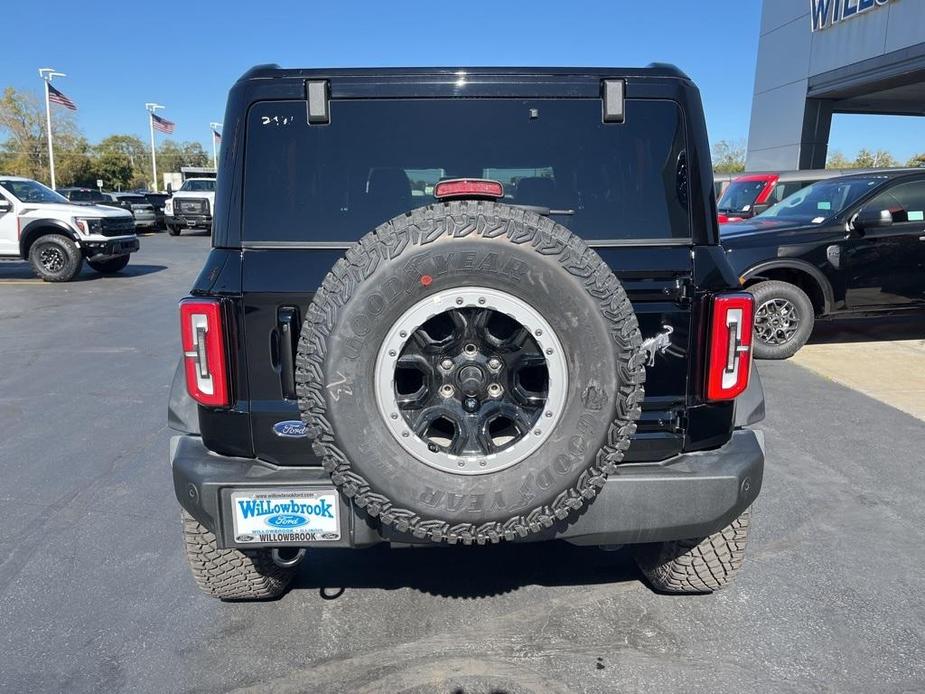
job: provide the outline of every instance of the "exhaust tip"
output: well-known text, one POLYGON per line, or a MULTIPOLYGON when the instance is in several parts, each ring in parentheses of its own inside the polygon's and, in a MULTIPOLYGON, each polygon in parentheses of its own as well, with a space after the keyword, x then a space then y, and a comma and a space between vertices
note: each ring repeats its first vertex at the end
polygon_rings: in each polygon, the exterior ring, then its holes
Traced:
POLYGON ((300 564, 306 553, 306 548, 274 548, 271 552, 272 561, 278 566, 282 568, 290 568, 300 564))

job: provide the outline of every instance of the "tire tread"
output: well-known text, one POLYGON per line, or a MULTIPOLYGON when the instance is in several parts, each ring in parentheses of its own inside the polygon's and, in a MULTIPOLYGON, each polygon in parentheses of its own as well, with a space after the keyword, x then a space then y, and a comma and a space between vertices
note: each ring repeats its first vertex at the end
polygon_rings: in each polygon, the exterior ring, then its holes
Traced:
POLYGON ((593 249, 566 228, 532 212, 490 202, 460 201, 422 207, 398 216, 365 235, 338 260, 323 281, 310 306, 300 336, 296 360, 296 382, 300 411, 313 447, 336 486, 371 516, 422 539, 453 544, 482 544, 522 538, 541 531, 592 501, 629 448, 644 397, 645 359, 637 320, 625 291, 608 266, 593 249), (551 501, 502 522, 451 524, 443 520, 422 517, 375 492, 338 447, 332 423, 328 420, 323 376, 327 340, 336 323, 339 310, 349 301, 357 286, 371 276, 381 262, 397 259, 407 248, 421 248, 444 236, 460 238, 473 235, 526 246, 545 256, 557 256, 562 269, 583 281, 586 291, 597 300, 618 354, 620 381, 615 419, 610 424, 603 445, 589 467, 578 479, 577 483, 551 501))

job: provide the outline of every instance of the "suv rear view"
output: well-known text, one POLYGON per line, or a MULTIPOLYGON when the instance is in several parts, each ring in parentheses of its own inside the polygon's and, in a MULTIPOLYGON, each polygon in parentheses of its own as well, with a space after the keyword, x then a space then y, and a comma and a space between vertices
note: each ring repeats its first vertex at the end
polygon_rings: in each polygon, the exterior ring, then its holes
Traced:
POLYGON ((683 74, 670 66, 631 70, 533 69, 284 70, 270 65, 249 71, 230 92, 215 212, 212 252, 191 294, 180 306, 183 355, 171 395, 171 425, 185 433, 172 439, 171 458, 189 559, 198 583, 208 594, 225 599, 273 597, 285 590, 306 549, 437 543, 476 545, 500 542, 563 539, 577 544, 632 545, 645 576, 659 590, 706 593, 724 586, 742 563, 750 506, 760 489, 764 457, 759 434, 743 427, 760 419, 764 405, 758 381, 749 385, 752 300, 740 291, 719 247, 708 146, 698 90, 683 74))

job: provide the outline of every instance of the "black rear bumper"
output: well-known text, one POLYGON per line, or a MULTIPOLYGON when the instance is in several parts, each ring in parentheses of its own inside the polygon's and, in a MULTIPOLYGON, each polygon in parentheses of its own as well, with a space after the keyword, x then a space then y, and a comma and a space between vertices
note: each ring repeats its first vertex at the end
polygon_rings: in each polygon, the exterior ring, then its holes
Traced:
MULTIPOLYGON (((762 483, 764 460, 763 439, 759 431, 736 430, 728 443, 719 449, 679 455, 657 464, 627 464, 610 477, 596 500, 572 517, 524 540, 528 541, 563 539, 576 544, 628 544, 704 537, 724 527, 755 501, 762 483)), ((334 488, 323 468, 280 467, 254 459, 219 456, 205 448, 198 436, 184 435, 171 438, 170 456, 176 494, 181 506, 215 534, 220 547, 236 547, 229 510, 231 491, 280 487, 334 488)), ((384 527, 340 496, 341 540, 317 544, 330 547, 364 547, 383 542, 422 544, 420 540, 384 527)))

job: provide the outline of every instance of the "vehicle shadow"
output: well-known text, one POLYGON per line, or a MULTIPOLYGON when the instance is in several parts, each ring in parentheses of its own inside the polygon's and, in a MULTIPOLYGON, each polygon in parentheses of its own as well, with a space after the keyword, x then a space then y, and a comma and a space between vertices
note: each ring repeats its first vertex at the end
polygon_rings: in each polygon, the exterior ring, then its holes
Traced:
POLYGON ((392 549, 384 545, 363 550, 337 549, 308 551, 292 586, 293 590, 318 589, 323 599, 337 599, 349 588, 394 590, 408 588, 433 595, 458 599, 473 599, 504 594, 530 585, 551 586, 593 585, 642 580, 628 550, 605 551, 597 547, 577 547, 564 542, 540 542, 478 547, 429 547, 392 549))
POLYGON ((166 270, 167 266, 160 265, 138 264, 134 264, 130 262, 124 269, 114 274, 106 275, 96 272, 89 268, 85 268, 84 270, 74 281, 81 282, 98 280, 103 279, 122 279, 134 277, 138 277, 152 274, 166 270))
MULTIPOLYGON (((130 264, 116 274, 106 275, 97 272, 85 266, 82 272, 71 282, 85 282, 106 279, 124 279, 152 274, 166 270, 167 266, 160 265, 130 264)), ((35 275, 30 263, 22 261, 0 263, 0 284, 5 280, 32 280, 39 284, 43 281, 35 275)))
POLYGON ((925 312, 911 312, 907 314, 882 317, 821 320, 815 325, 809 344, 827 344, 925 339, 925 312))

